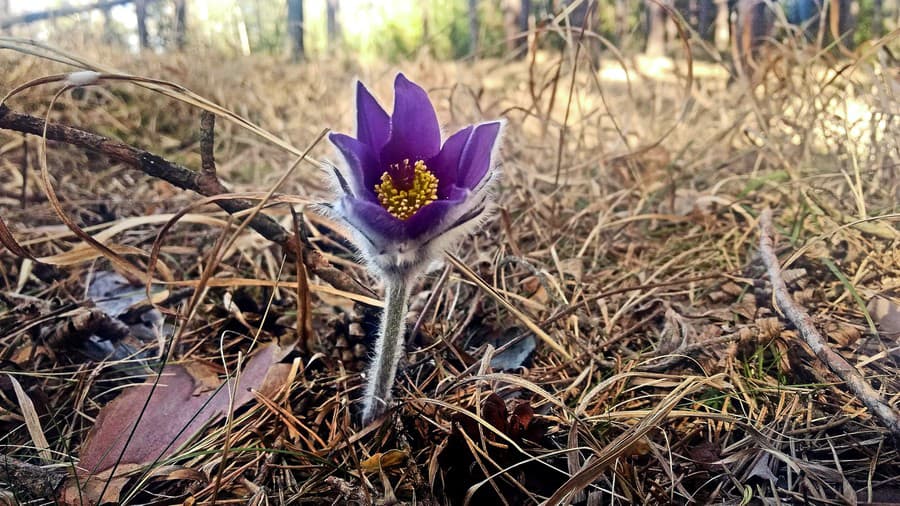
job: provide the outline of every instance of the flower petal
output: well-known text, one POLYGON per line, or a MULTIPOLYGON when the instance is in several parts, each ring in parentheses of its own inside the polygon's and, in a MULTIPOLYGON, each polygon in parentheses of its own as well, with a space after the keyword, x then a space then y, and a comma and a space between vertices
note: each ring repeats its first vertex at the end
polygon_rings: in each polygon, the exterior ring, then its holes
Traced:
POLYGON ((464 148, 470 137, 474 127, 471 125, 455 133, 446 140, 439 154, 434 158, 428 161, 427 165, 429 169, 438 179, 439 183, 438 196, 443 199, 448 197, 448 192, 456 185, 459 171, 461 156, 464 148))
POLYGON ((356 109, 357 113, 356 136, 359 141, 370 146, 374 154, 378 154, 389 138, 390 132, 390 118, 387 113, 364 85, 358 81, 356 92, 356 109))
POLYGON ((344 216, 347 222, 369 239, 375 246, 380 248, 385 243, 395 242, 404 238, 403 222, 386 211, 379 203, 367 200, 351 198, 344 198, 341 203, 345 211, 344 216))
POLYGON ((467 190, 453 186, 448 192, 449 198, 438 200, 431 203, 423 207, 410 217, 404 221, 406 238, 415 239, 428 235, 435 235, 440 233, 445 224, 444 222, 447 215, 454 208, 462 204, 469 193, 467 190))
POLYGON ((382 173, 372 151, 369 146, 345 134, 331 133, 328 138, 342 154, 350 170, 346 176, 356 197, 371 200, 375 198, 374 187, 379 180, 382 173))
POLYGON ((410 81, 402 73, 397 75, 395 82, 394 108, 392 113, 390 137, 380 154, 380 162, 386 166, 408 159, 412 162, 416 160, 427 160, 438 154, 441 146, 440 129, 435 111, 424 89, 410 81))
POLYGON ((470 137, 461 155, 458 178, 456 184, 462 187, 473 189, 481 182, 490 167, 494 147, 498 138, 501 126, 501 122, 490 122, 478 125, 470 137))
POLYGON ((386 244, 418 239, 427 236, 439 235, 445 225, 447 215, 455 208, 463 204, 470 194, 469 190, 455 186, 448 191, 449 198, 435 201, 423 207, 406 220, 401 220, 388 213, 379 203, 364 199, 360 199, 345 197, 341 202, 347 222, 363 234, 380 250, 386 244))

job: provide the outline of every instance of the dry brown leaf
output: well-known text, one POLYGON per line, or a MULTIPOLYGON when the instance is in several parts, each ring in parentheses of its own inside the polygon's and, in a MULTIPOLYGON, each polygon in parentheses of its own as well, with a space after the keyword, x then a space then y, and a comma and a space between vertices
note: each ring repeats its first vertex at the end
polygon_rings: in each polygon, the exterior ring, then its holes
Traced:
POLYGON ((779 318, 775 317, 767 317, 763 318, 758 318, 755 322, 759 330, 759 334, 758 338, 761 343, 767 343, 780 336, 785 327, 779 318))
POLYGON ((569 258, 561 260, 558 264, 561 271, 564 274, 572 277, 576 283, 581 283, 584 272, 584 262, 582 258, 576 258, 569 258))
POLYGON ((221 366, 217 366, 201 360, 194 360, 182 364, 186 371, 193 379, 195 383, 195 389, 192 395, 197 395, 217 389, 222 384, 219 375, 223 372, 221 366))
MULTIPOLYGON (((110 469, 109 471, 86 477, 79 481, 71 480, 63 487, 60 498, 63 504, 91 506, 99 504, 114 503, 118 504, 123 490, 129 480, 140 473, 145 467, 141 464, 128 464, 119 466, 115 471, 116 475, 110 479, 110 469)), ((208 477, 202 472, 180 466, 163 466, 150 474, 149 478, 166 481, 187 480, 205 483, 209 481, 208 477)))
POLYGON ((514 438, 522 438, 527 432, 535 415, 534 411, 529 402, 521 402, 517 404, 509 418, 508 429, 508 434, 514 438))
POLYGON ((550 298, 544 286, 541 282, 541 279, 537 276, 530 276, 522 281, 523 291, 529 294, 527 298, 539 304, 546 304, 550 298))
POLYGON ((408 453, 402 450, 394 449, 386 452, 379 452, 364 460, 360 464, 360 468, 365 472, 376 472, 383 469, 397 466, 405 462, 408 457, 408 453))
POLYGON ((858 328, 842 322, 830 322, 826 327, 826 331, 830 339, 842 347, 847 347, 857 342, 862 336, 862 335, 858 328))
POLYGON ((869 301, 867 308, 872 318, 877 325, 880 332, 887 338, 900 338, 900 303, 895 299, 882 296, 876 296, 869 301))
MULTIPOLYGON (((81 499, 69 493, 63 497, 76 497, 75 503, 62 501, 66 504, 78 504, 80 499, 89 504, 102 498, 97 496, 102 488, 93 489, 90 485, 93 478, 107 474, 115 466, 117 470, 115 480, 121 479, 119 470, 135 465, 142 467, 173 454, 204 427, 224 417, 230 405, 229 390, 234 387, 234 379, 230 380, 218 390, 196 394, 209 380, 208 374, 197 376, 191 372, 204 369, 180 364, 171 364, 166 366, 156 388, 150 393, 156 377, 149 378, 144 383, 130 388, 102 409, 93 428, 81 448, 77 480, 81 482, 81 499)), ((238 409, 253 399, 255 390, 268 398, 274 396, 283 385, 291 365, 278 363, 290 350, 271 344, 261 348, 247 363, 240 375, 232 408, 238 409)), ((76 478, 70 478, 71 484, 77 487, 76 478)), ((108 500, 108 487, 103 500, 108 500)))
POLYGON ((63 487, 59 498, 60 502, 65 505, 91 506, 109 503, 118 503, 120 494, 130 478, 130 474, 136 472, 144 466, 138 464, 120 465, 115 471, 116 475, 110 479, 110 470, 90 476, 82 477, 78 479, 70 479, 63 487))
POLYGON ((508 428, 508 411, 505 402, 495 393, 491 393, 484 402, 481 415, 484 419, 499 431, 505 433, 508 428))

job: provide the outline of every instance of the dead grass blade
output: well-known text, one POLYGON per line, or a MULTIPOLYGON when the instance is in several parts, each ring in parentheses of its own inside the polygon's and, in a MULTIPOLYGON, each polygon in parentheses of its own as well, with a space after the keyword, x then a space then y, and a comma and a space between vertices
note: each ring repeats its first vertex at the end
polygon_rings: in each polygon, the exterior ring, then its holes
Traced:
POLYGON ((471 281, 509 311, 540 339, 562 357, 568 361, 573 359, 572 355, 555 340, 526 315, 511 304, 503 297, 490 285, 483 280, 478 274, 473 271, 458 258, 453 254, 448 251, 445 255, 454 266, 471 281))
POLYGON ((53 462, 50 445, 46 437, 33 403, 22 387, 18 380, 12 375, 8 373, 8 377, 14 389, 19 406, 25 419, 26 426, 34 444, 39 454, 46 464, 53 462))
POLYGON ((639 440, 648 435, 652 430, 657 429, 668 414, 685 397, 699 390, 712 382, 717 382, 724 378, 724 374, 711 377, 692 377, 686 378, 654 407, 649 415, 642 419, 634 426, 614 439, 597 453, 592 463, 573 476, 549 498, 541 504, 553 506, 566 503, 567 497, 584 489, 596 480, 613 462, 617 458, 639 440))

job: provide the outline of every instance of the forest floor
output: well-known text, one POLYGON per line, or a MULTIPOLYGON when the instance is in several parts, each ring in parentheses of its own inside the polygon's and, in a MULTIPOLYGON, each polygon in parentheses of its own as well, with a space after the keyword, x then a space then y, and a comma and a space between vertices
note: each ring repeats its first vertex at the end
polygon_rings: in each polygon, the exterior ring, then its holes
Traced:
POLYGON ((113 79, 60 94, 61 82, 40 83, 11 98, 0 115, 25 114, 106 137, 129 146, 49 141, 42 159, 42 137, 0 128, 0 217, 9 229, 0 258, 0 420, 4 460, 0 477, 8 502, 86 504, 99 499, 132 504, 392 504, 533 504, 551 498, 574 504, 775 503, 847 504, 900 501, 900 456, 890 428, 807 346, 797 326, 779 310, 759 251, 760 215, 766 207, 775 211, 774 243, 787 288, 839 356, 858 369, 896 414, 900 393, 900 84, 884 59, 786 53, 758 87, 732 80, 725 65, 664 59, 600 59, 597 71, 584 51, 543 52, 520 61, 436 62, 424 56, 404 64, 358 64, 346 59, 290 65, 272 57, 221 61, 213 55, 118 55, 108 48, 66 55, 7 39, 0 53, 0 94, 38 77, 73 71, 73 55, 135 75, 178 83, 194 93, 153 82, 113 79), (327 141, 315 142, 324 128, 347 133, 353 128, 352 82, 358 76, 387 104, 398 70, 428 89, 448 132, 472 122, 506 117, 495 217, 453 251, 462 263, 437 266, 414 289, 407 346, 390 415, 364 428, 357 421, 362 377, 376 326, 381 288, 358 264, 341 228, 303 205, 327 200, 329 190, 318 163, 292 164, 310 144, 313 160, 337 159, 327 141), (251 201, 274 191, 262 212, 276 222, 268 239, 244 226, 248 211, 231 218, 211 201, 146 173, 162 163, 142 150, 206 176, 183 183, 211 195, 228 189, 251 201), (214 131, 199 112, 221 105, 214 131))

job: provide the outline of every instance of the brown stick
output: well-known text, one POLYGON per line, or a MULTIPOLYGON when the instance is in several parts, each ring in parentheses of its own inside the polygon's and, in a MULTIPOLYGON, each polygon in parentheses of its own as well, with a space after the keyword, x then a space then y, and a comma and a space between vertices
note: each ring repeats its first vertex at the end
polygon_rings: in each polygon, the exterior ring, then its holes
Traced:
MULTIPOLYGON (((61 124, 49 123, 47 127, 47 139, 62 142, 101 153, 117 161, 186 190, 191 190, 206 197, 229 192, 217 178, 209 177, 209 173, 194 171, 151 153, 103 136, 61 124)), ((316 249, 309 249, 301 255, 309 271, 338 289, 361 295, 373 296, 373 292, 345 273, 335 268, 316 249)), ((280 245, 291 257, 299 254, 298 245, 302 244, 272 218, 260 213, 248 225, 265 238, 280 245)), ((45 122, 40 118, 11 111, 6 105, 0 105, 0 128, 42 136, 45 122)), ((253 208, 255 203, 241 199, 217 200, 217 205, 230 214, 253 208)))
POLYGON ((214 154, 215 136, 215 114, 205 110, 201 111, 200 136, 201 172, 202 177, 216 179, 217 173, 214 154))
POLYGON ((760 216, 760 255, 767 269, 776 301, 784 316, 792 322, 799 331, 804 340, 820 360, 826 364, 830 370, 843 380, 855 396, 900 440, 900 415, 898 411, 885 402, 884 398, 867 383, 860 373, 840 355, 829 347, 826 341, 816 328, 812 319, 792 298, 782 277, 780 263, 774 251, 772 216, 772 209, 766 208, 760 216))
MULTIPOLYGON (((297 295, 297 319, 296 326, 299 348, 308 351, 313 351, 313 340, 315 336, 312 317, 312 310, 308 280, 308 273, 302 259, 303 253, 307 249, 298 244, 297 247, 301 251, 301 255, 296 258, 297 282, 296 297, 297 295)), ((291 211, 293 221, 294 237, 297 242, 306 237, 301 230, 300 223, 300 218, 292 206, 291 211)))

